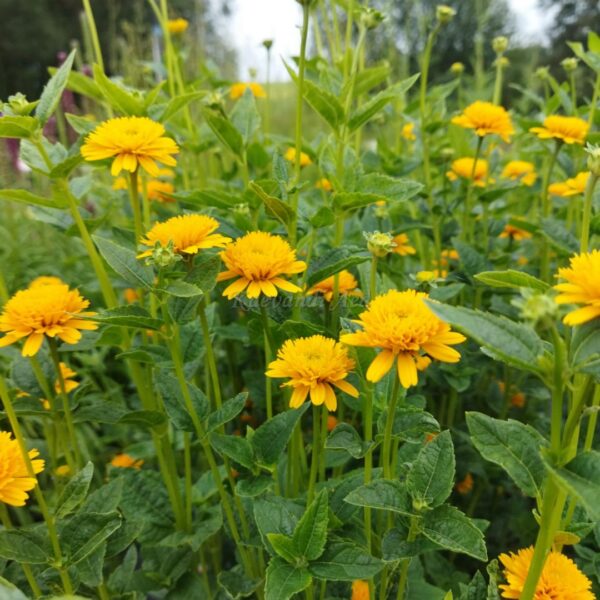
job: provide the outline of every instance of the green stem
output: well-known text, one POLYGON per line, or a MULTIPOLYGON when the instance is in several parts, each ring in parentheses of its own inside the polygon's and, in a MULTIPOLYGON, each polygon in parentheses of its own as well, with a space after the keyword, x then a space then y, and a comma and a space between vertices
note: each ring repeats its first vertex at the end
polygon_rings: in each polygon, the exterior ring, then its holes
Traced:
POLYGON ((92 40, 95 61, 104 73, 104 63, 97 29, 94 17, 89 0, 82 0, 89 30, 92 40))
POLYGON ((185 492, 185 521, 187 526, 191 528, 193 522, 192 511, 192 470, 191 447, 190 432, 183 432, 184 450, 184 470, 185 492))
MULTIPOLYGON (((407 587, 408 575, 411 559, 407 559, 402 562, 398 586, 397 600, 404 600, 407 587)), ((418 521, 416 517, 412 516, 410 519, 410 526, 407 538, 407 542, 411 542, 415 540, 418 532, 418 521)))
POLYGON ((63 375, 60 366, 60 360, 58 352, 56 339, 48 337, 49 346, 52 359, 56 372, 59 386, 65 420, 75 458, 75 463, 77 470, 82 466, 81 454, 74 424, 68 396, 63 375))
POLYGON ((577 100, 576 85, 575 75, 575 71, 570 71, 570 84, 571 98, 573 114, 574 116, 578 116, 577 100))
POLYGON ((29 477, 36 479, 36 485, 34 488, 34 494, 47 527, 50 540, 55 560, 55 567, 59 574, 65 593, 69 595, 74 593, 74 588, 67 569, 63 567, 63 558, 55 523, 54 518, 50 513, 43 494, 37 482, 37 477, 34 471, 28 451, 10 396, 4 377, 0 374, 0 396, 10 424, 21 451, 29 477))
POLYGON ((600 94, 600 71, 596 77, 596 81, 594 87, 593 96, 591 101, 590 110, 588 121, 589 125, 592 126, 594 122, 595 113, 598 101, 598 98, 600 94))
POLYGON ((499 105, 501 101, 502 88, 503 70, 503 66, 501 65, 502 59, 502 55, 500 52, 496 57, 496 75, 494 87, 493 98, 493 104, 499 105))
MULTIPOLYGON (((268 316, 266 308, 262 305, 260 297, 259 299, 261 315, 263 324, 264 340, 264 349, 265 371, 267 370, 272 360, 272 342, 270 328, 268 320, 268 316)), ((272 383, 270 377, 265 375, 266 407, 267 419, 270 420, 273 416, 272 389, 272 383)))
POLYGON ((208 364, 210 376, 211 377, 216 409, 220 409, 222 405, 222 399, 220 383, 213 345, 206 313, 207 306, 206 301, 203 297, 200 305, 199 314, 208 364))
POLYGON ((136 245, 140 242, 143 232, 142 215, 139 197, 138 182, 138 169, 130 173, 128 185, 130 202, 133 214, 136 245))
POLYGON ((313 437, 309 483, 307 495, 307 506, 313 501, 319 468, 321 448, 323 441, 321 435, 321 426, 320 409, 327 411, 324 406, 320 407, 316 405, 313 405, 313 437))
MULTIPOLYGON (((542 181, 541 205, 542 211, 542 218, 547 218, 551 216, 552 210, 548 189, 555 163, 562 144, 556 140, 555 147, 550 159, 542 181)), ((545 237, 542 242, 542 253, 540 271, 541 277, 544 281, 548 281, 550 277, 550 243, 545 237)))
POLYGON ((377 294, 377 269, 378 257, 373 253, 371 260, 370 279, 369 295, 369 299, 372 303, 377 294))
MULTIPOLYGON (((364 396, 363 417, 363 433, 365 444, 371 445, 373 438, 373 383, 367 382, 364 396)), ((370 507, 364 507, 364 530, 367 548, 371 552, 372 540, 372 516, 370 507)), ((373 462, 372 449, 369 447, 364 457, 364 481, 365 485, 369 484, 372 479, 372 466, 373 462)))
POLYGON ((465 200, 461 236, 465 241, 470 241, 472 237, 471 214, 473 209, 472 202, 472 197, 475 186, 475 176, 477 164, 479 159, 484 139, 482 136, 478 136, 476 149, 469 181, 467 183, 468 186, 465 200))
POLYGON ((580 251, 582 254, 588 252, 590 232, 590 227, 592 211, 594 190, 598 180, 598 175, 592 172, 589 177, 585 190, 584 201, 580 246, 580 251))
POLYGON ((598 411, 597 409, 600 405, 600 386, 596 386, 594 396, 593 395, 592 407, 596 409, 590 415, 587 427, 586 435, 584 443, 584 451, 588 451, 592 449, 596 428, 598 417, 598 411))
POLYGON ((390 457, 392 441, 392 437, 394 422, 396 408, 398 403, 400 386, 398 375, 394 369, 393 376, 394 380, 393 382, 392 397, 387 412, 382 451, 381 462, 383 470, 384 478, 392 480, 394 476, 392 470, 392 465, 390 457))

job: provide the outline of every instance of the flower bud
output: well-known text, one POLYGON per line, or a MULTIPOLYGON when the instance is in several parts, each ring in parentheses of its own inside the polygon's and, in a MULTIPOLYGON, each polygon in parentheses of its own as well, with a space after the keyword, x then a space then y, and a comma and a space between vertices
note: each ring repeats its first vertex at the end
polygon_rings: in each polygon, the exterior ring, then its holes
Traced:
POLYGON ((451 65, 450 70, 451 73, 457 76, 459 76, 464 72, 465 68, 464 64, 460 62, 456 62, 451 65))
POLYGON ((271 39, 265 39, 262 43, 263 47, 269 52, 273 44, 273 40, 271 39))
POLYGON ((30 114, 35 107, 35 103, 31 102, 27 100, 26 96, 21 93, 17 93, 8 97, 8 102, 7 104, 9 109, 12 114, 20 116, 26 116, 30 114))
POLYGON ((588 155, 587 162, 587 166, 593 175, 600 178, 600 145, 592 145, 588 143, 586 146, 585 150, 588 155))
POLYGON ((182 260, 181 256, 175 252, 172 239, 166 246, 162 246, 158 241, 152 251, 152 255, 146 259, 146 264, 155 266, 160 269, 168 267, 174 264, 174 263, 182 260))
POLYGON ((372 232, 364 232, 363 234, 367 242, 368 249, 375 257, 383 257, 390 253, 396 245, 391 234, 387 233, 382 233, 378 231, 372 232))
POLYGON ((385 200, 380 200, 375 203, 374 213, 377 218, 383 219, 388 217, 389 213, 387 208, 387 204, 385 200))
POLYGON ((446 5, 438 5, 436 8, 436 17, 437 21, 441 24, 446 24, 450 22, 454 17, 456 15, 456 11, 452 8, 446 5))
POLYGON ((445 160, 449 160, 455 155, 455 151, 453 148, 449 147, 444 147, 446 148, 441 149, 440 153, 441 157, 445 160))
POLYGON ((501 68, 505 68, 509 66, 510 62, 508 58, 504 56, 498 56, 498 58, 494 62, 494 66, 497 66, 501 68))
POLYGON ((493 39, 492 44, 493 49, 496 54, 502 54, 507 50, 508 46, 508 38, 505 36, 498 36, 493 39))
POLYGON ((530 322, 533 326, 543 321, 555 321, 558 310, 558 306, 553 298, 546 294, 527 289, 521 291, 522 297, 513 300, 512 303, 520 312, 521 319, 530 322))
POLYGON ((571 72, 576 70, 578 66, 578 59, 573 57, 568 57, 570 58, 566 58, 561 61, 561 65, 566 72, 571 72))
POLYGON ((549 76, 549 68, 546 66, 542 67, 539 67, 535 72, 535 76, 541 80, 547 80, 549 76))
POLYGON ((305 6, 309 7, 313 4, 314 4, 316 0, 296 0, 296 2, 303 6, 305 6))
POLYGON ((368 31, 376 28, 385 18, 383 14, 379 11, 375 9, 371 8, 361 8, 359 17, 360 21, 368 31))

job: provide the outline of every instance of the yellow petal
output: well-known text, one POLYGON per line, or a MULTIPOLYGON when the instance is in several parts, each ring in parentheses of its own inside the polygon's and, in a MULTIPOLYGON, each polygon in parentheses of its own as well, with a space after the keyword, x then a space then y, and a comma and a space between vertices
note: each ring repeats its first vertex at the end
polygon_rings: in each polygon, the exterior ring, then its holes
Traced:
POLYGON ((371 363, 367 371, 366 377, 369 382, 377 382, 387 374, 393 365, 394 355, 392 351, 388 350, 382 350, 371 363))
POLYGON ((408 353, 399 353, 397 361, 398 376, 401 384, 404 388, 408 388, 417 384, 418 382, 418 377, 416 364, 412 355, 408 353))

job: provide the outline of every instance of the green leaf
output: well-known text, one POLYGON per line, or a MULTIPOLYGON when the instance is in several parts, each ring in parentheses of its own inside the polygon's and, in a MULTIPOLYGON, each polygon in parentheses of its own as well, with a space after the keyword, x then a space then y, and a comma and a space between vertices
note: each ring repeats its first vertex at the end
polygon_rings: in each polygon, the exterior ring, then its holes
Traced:
MULTIPOLYGON (((414 443, 422 441, 425 434, 432 433, 436 433, 440 431, 440 426, 436 419, 429 413, 413 406, 404 406, 397 409, 394 416, 394 422, 392 430, 392 436, 401 440, 414 443)), ((384 432, 386 411, 384 411, 378 421, 378 428, 380 432, 384 432)))
POLYGON ((422 190, 424 185, 414 180, 391 177, 380 173, 370 173, 360 177, 357 182, 355 190, 357 192, 376 195, 379 200, 385 199, 391 202, 398 202, 410 199, 422 190))
POLYGON ((274 555, 274 551, 270 544, 268 536, 272 533, 278 533, 291 537, 304 511, 303 507, 295 501, 277 496, 272 495, 265 497, 256 499, 253 506, 254 518, 264 544, 268 551, 274 555))
POLYGON ((236 491, 239 496, 252 498, 261 495, 273 486, 273 477, 265 474, 258 475, 260 476, 246 479, 239 479, 236 484, 236 491))
POLYGON ((239 436, 231 435, 226 435, 213 432, 209 436, 212 447, 221 455, 229 458, 248 469, 252 470, 255 466, 252 446, 248 440, 239 436))
POLYGON ((264 204, 267 213, 280 221, 286 227, 294 218, 294 212, 290 205, 279 199, 266 193, 263 188, 254 182, 249 182, 249 188, 257 194, 264 204))
POLYGON ((507 270, 505 271, 487 271, 476 274, 474 278, 483 283, 492 287, 507 288, 528 288, 537 290, 545 293, 551 286, 533 276, 526 273, 513 270, 507 270))
POLYGON ((536 497, 539 493, 545 477, 545 467, 539 451, 544 442, 543 438, 533 429, 515 420, 498 420, 481 413, 473 412, 466 412, 466 419, 473 443, 477 449, 485 459, 501 466, 509 475, 520 489, 529 496, 536 497))
POLYGON ((147 330, 148 329, 158 331, 163 324, 162 320, 151 317, 150 313, 140 306, 134 305, 121 306, 105 310, 99 314, 88 318, 89 319, 103 324, 120 326, 147 330))
POLYGON ((298 523, 294 531, 293 538, 293 543, 299 554, 309 561, 316 560, 323 552, 327 538, 328 516, 328 494, 326 489, 322 489, 319 493, 308 507, 306 511, 298 523))
POLYGON ((312 580, 311 575, 305 567, 297 567, 291 565, 276 557, 270 560, 266 573, 265 596, 265 600, 287 600, 310 585, 312 580))
POLYGON ((118 423, 136 425, 145 428, 151 429, 156 428, 162 425, 166 422, 166 418, 163 412, 155 410, 136 410, 128 413, 119 418, 118 423))
POLYGON ((58 179, 66 177, 84 161, 83 157, 78 150, 77 153, 68 157, 68 158, 53 166, 49 173, 49 177, 53 179, 58 179))
POLYGON ((6 200, 29 205, 38 206, 55 209, 62 209, 66 207, 66 203, 48 199, 25 190, 17 189, 0 189, 0 200, 6 200))
POLYGON ((217 282, 216 279, 222 264, 220 257, 217 255, 208 255, 202 254, 195 259, 193 268, 186 277, 185 281, 197 286, 206 295, 215 288, 217 282))
POLYGON ((0 119, 0 138, 29 138, 38 128, 40 124, 36 118, 29 116, 2 116, 0 119))
POLYGON ((66 113, 65 116, 66 119, 69 124, 79 135, 86 135, 92 131, 96 128, 98 124, 96 121, 70 113, 66 113))
POLYGON ((336 273, 369 260, 370 254, 361 248, 356 246, 341 246, 332 249, 324 253, 318 258, 312 261, 309 266, 307 276, 307 284, 309 287, 336 273))
POLYGON ((428 305, 437 316, 471 338, 490 352, 493 357, 524 370, 536 372, 540 371, 539 360, 543 353, 543 342, 532 328, 523 324, 516 323, 504 317, 481 311, 447 305, 435 302, 429 300, 428 305))
POLYGON ((292 538, 286 535, 278 533, 268 533, 267 538, 277 555, 278 555, 291 564, 297 564, 298 560, 302 556, 299 552, 292 538))
POLYGON ((154 118, 162 123, 164 123, 168 121, 182 109, 189 104, 205 96, 207 92, 203 91, 198 91, 185 94, 179 95, 171 99, 166 105, 162 111, 154 115, 154 118))
POLYGON ((136 287, 141 287, 147 289, 152 289, 154 278, 153 270, 149 267, 144 265, 143 261, 137 259, 135 252, 99 235, 93 235, 92 237, 103 257, 113 270, 130 283, 136 287))
POLYGON ((357 506, 386 510, 409 516, 413 516, 412 504, 405 483, 393 480, 377 480, 357 488, 349 493, 344 499, 347 503, 357 506))
MULTIPOLYGON (((303 82, 303 96, 306 101, 331 127, 336 132, 344 121, 344 110, 339 100, 332 94, 318 86, 306 78, 303 82)), ((294 70, 289 67, 285 61, 283 61, 285 66, 293 81, 298 85, 298 77, 294 70)))
POLYGON ((581 453, 562 468, 549 468, 556 478, 560 486, 576 498, 586 510, 590 518, 594 521, 600 521, 600 452, 592 450, 581 453))
POLYGON ((318 579, 336 581, 352 581, 356 579, 368 579, 373 577, 383 568, 384 564, 381 560, 372 556, 366 551, 353 543, 345 542, 335 542, 327 546, 324 552, 317 560, 310 563, 309 572, 318 579))
POLYGON ((597 318, 576 328, 574 328, 570 346, 570 361, 575 370, 596 375, 597 379, 600 375, 600 323, 597 318))
POLYGON ((257 429, 254 434, 251 441, 255 454, 259 463, 268 466, 276 464, 284 451, 294 428, 299 420, 306 411, 310 403, 305 403, 299 409, 291 409, 279 414, 268 420, 257 429))
POLYGON ((110 481, 98 488, 88 495, 81 509, 81 512, 111 512, 117 509, 121 501, 123 490, 124 481, 120 477, 110 481))
POLYGON ((58 500, 55 512, 56 519, 61 519, 68 515, 84 501, 89 489, 94 470, 94 466, 92 462, 88 462, 85 467, 81 470, 73 477, 69 481, 63 489, 58 500))
POLYGON ((87 512, 74 515, 62 523, 59 532, 60 543, 64 554, 66 564, 73 565, 78 563, 90 554, 105 540, 121 526, 121 516, 118 512, 100 513, 91 513, 87 512))
POLYGON ((36 108, 36 117, 43 126, 52 115, 59 103, 63 92, 66 86, 70 71, 71 71, 76 51, 74 48, 65 61, 50 79, 43 90, 38 104, 36 108))
POLYGON ((28 564, 39 564, 50 563, 53 559, 48 541, 35 532, 23 529, 4 529, 0 531, 0 557, 6 560, 11 560, 28 564))
POLYGON ((236 395, 235 397, 224 402, 221 408, 211 413, 208 417, 206 425, 208 432, 214 431, 233 419, 244 409, 248 394, 245 392, 236 395))
POLYGON ((207 123, 220 142, 235 154, 239 158, 243 157, 244 141, 242 135, 226 117, 216 110, 205 108, 202 112, 207 123))
POLYGON ((362 438, 356 430, 350 425, 346 423, 339 423, 334 429, 327 438, 324 446, 329 449, 340 450, 344 450, 354 458, 360 458, 364 456, 371 445, 362 441, 362 438))
POLYGON ((183 280, 174 280, 168 284, 168 286, 162 290, 169 295, 179 298, 191 298, 201 296, 203 295, 203 291, 195 285, 183 280))
POLYGON ((407 478, 407 487, 414 501, 420 504, 424 504, 430 507, 434 507, 443 503, 451 493, 454 481, 455 471, 455 464, 454 449, 450 432, 446 430, 424 445, 412 465, 407 478))
POLYGON ((109 79, 102 70, 96 63, 93 67, 94 80, 106 100, 112 107, 125 115, 129 115, 138 116, 144 114, 144 107, 142 101, 136 98, 122 87, 109 79))
POLYGON ((4 578, 0 577, 0 597, 4 600, 28 600, 28 597, 20 590, 10 582, 4 578))
POLYGON ((258 586, 260 582, 254 579, 249 579, 240 565, 237 565, 229 571, 221 571, 218 576, 218 583, 225 591, 228 597, 234 600, 252 595, 258 586))
POLYGON ((408 78, 387 88, 370 99, 366 102, 360 104, 358 108, 351 115, 348 122, 348 127, 350 131, 354 131, 370 120, 376 114, 389 103, 403 94, 415 83, 420 74, 416 74, 408 78))
MULTIPOLYGON (((154 380, 155 387, 161 396, 170 421, 175 428, 185 431, 191 432, 195 432, 195 427, 187 408, 186 403, 177 378, 172 375, 163 369, 156 372, 154 380)), ((192 383, 187 382, 188 389, 190 393, 195 410, 199 418, 202 419, 208 414, 209 408, 209 402, 204 393, 192 383)))
POLYGON ((261 118, 258 112, 255 99, 251 90, 247 89, 241 98, 235 102, 235 106, 231 114, 231 122, 241 135, 245 145, 247 145, 249 141, 259 128, 261 123, 261 118))
POLYGON ((197 190, 180 192, 169 195, 182 203, 202 208, 209 207, 214 207, 229 210, 233 207, 242 203, 240 196, 234 193, 218 189, 197 190))
POLYGON ((566 254, 578 253, 579 249, 579 240, 568 230, 566 228, 563 223, 555 219, 550 218, 546 218, 541 220, 541 232, 554 247, 566 254))
POLYGON ((482 561, 487 561, 487 553, 483 533, 467 516, 457 509, 449 505, 442 505, 426 513, 422 521, 421 531, 427 538, 446 549, 456 552, 466 554, 482 561))

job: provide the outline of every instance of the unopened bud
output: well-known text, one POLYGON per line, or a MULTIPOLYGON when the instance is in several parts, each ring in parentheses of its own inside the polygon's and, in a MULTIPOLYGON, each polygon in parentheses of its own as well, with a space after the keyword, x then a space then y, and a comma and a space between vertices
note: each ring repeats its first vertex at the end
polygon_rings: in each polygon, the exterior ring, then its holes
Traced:
POLYGON ((359 17, 360 21, 368 31, 376 28, 385 18, 383 14, 379 11, 375 9, 371 8, 361 8, 359 17))
POLYGON ((367 242, 368 251, 377 257, 383 257, 392 252, 396 245, 391 234, 376 231, 372 232, 364 232, 363 234, 367 242))
POLYGON ((546 66, 542 67, 539 67, 535 72, 535 76, 540 79, 544 80, 548 79, 549 75, 549 68, 546 66))
POLYGON ((380 200, 375 202, 375 206, 374 213, 377 218, 383 219, 388 217, 389 215, 387 207, 387 204, 385 200, 380 200))
POLYGON ((509 66, 510 62, 508 58, 504 56, 499 56, 494 63, 496 67, 497 65, 501 68, 505 68, 509 66))
POLYGON ((438 5, 436 8, 436 17, 437 21, 441 24, 446 24, 450 22, 454 17, 456 15, 456 11, 452 8, 446 5, 438 5))
POLYGON ((273 40, 271 39, 267 39, 262 42, 263 47, 269 52, 273 44, 273 40))
POLYGON ((578 65, 578 59, 573 57, 569 57, 561 61, 561 65, 566 72, 571 72, 577 69, 578 65))
POLYGON ((14 115, 25 116, 29 115, 35 107, 35 103, 31 102, 27 100, 26 96, 21 93, 17 93, 8 97, 8 106, 10 110, 14 115))
POLYGON ((554 321, 558 311, 558 306, 553 298, 546 294, 527 289, 521 291, 522 297, 513 300, 512 303, 519 311, 522 319, 529 322, 533 325, 537 324, 543 321, 554 321))
POLYGON ((440 154, 444 160, 449 160, 455 155, 455 151, 453 148, 449 147, 444 147, 440 152, 440 154))
POLYGON ((451 73, 457 76, 459 76, 464 72, 465 68, 464 64, 460 62, 456 62, 451 65, 450 70, 451 73))
POLYGON ((585 150, 588 155, 587 162, 588 168, 595 177, 600 177, 600 145, 592 145, 588 143, 586 146, 585 150))
POLYGON ((174 263, 182 260, 181 256, 175 252, 172 239, 166 246, 162 246, 158 241, 152 251, 152 255, 145 260, 147 264, 156 266, 159 269, 168 267, 174 264, 174 263))
POLYGON ((509 40, 506 36, 498 36, 493 39, 492 44, 493 49, 496 54, 500 54, 504 53, 507 49, 509 40))

